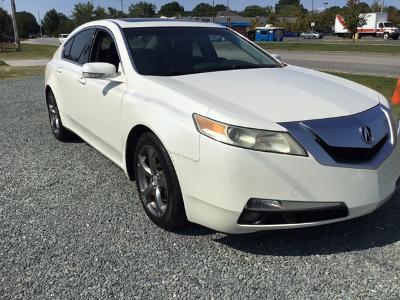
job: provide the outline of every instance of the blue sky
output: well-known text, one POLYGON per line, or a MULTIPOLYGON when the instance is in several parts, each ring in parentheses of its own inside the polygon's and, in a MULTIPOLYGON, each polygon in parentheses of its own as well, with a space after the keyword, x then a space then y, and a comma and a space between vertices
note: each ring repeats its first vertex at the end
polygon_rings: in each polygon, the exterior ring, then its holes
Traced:
MULTIPOLYGON (((36 16, 40 13, 41 17, 47 11, 53 8, 66 14, 66 15, 70 15, 72 9, 75 3, 80 2, 87 2, 84 0, 16 0, 17 11, 27 10, 36 16)), ((278 0, 230 0, 230 5, 232 9, 239 10, 243 9, 246 6, 251 4, 266 5, 274 5, 278 0)), ((344 6, 347 0, 314 0, 315 4, 314 3, 315 8, 323 8, 323 3, 327 1, 329 6, 337 5, 344 6)), ((120 8, 121 4, 120 0, 92 0, 95 6, 99 5, 106 7, 111 6, 120 8)), ((213 0, 186 0, 182 1, 178 1, 187 9, 190 9, 200 2, 207 2, 211 4, 213 0)), ((385 5, 394 5, 400 8, 400 0, 385 0, 385 5)), ((158 8, 163 4, 170 2, 172 0, 149 0, 158 6, 158 8)), ((10 0, 0 0, 3 8, 10 10, 10 0)), ((310 10, 311 6, 312 0, 301 0, 302 4, 310 10)), ((129 0, 123 0, 125 10, 129 5, 139 1, 129 0)), ((215 0, 215 4, 226 4, 228 1, 215 0)), ((363 2, 371 3, 374 0, 363 0, 363 2)))

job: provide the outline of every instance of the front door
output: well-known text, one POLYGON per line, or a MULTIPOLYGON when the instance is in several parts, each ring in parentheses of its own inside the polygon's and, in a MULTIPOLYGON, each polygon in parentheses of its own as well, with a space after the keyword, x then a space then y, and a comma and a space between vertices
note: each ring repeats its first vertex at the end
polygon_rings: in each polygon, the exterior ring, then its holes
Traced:
MULTIPOLYGON (((114 79, 81 78, 79 82, 79 96, 82 101, 82 105, 81 109, 83 114, 81 121, 89 136, 87 137, 88 141, 112 158, 115 162, 120 163, 122 155, 121 140, 121 107, 122 99, 127 89, 127 84, 120 78, 125 78, 121 75, 118 80, 114 79)), ((105 62, 115 65, 118 73, 122 74, 123 72, 116 42, 111 33, 100 28, 96 33, 90 57, 88 62, 105 62)))

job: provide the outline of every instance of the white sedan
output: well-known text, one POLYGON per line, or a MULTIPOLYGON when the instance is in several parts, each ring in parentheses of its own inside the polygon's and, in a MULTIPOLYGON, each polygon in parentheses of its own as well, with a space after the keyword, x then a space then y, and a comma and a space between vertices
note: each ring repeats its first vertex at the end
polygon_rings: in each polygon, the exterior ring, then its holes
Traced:
POLYGON ((59 37, 59 43, 60 45, 68 38, 69 34, 60 34, 59 37))
POLYGON ((399 129, 387 100, 377 92, 352 82, 327 74, 284 64, 232 30, 215 24, 159 19, 98 20, 77 28, 58 49, 46 68, 45 91, 52 131, 57 139, 67 142, 76 134, 120 167, 136 185, 145 211, 151 220, 162 228, 173 230, 191 221, 222 232, 239 233, 320 225, 349 219, 373 212, 390 198, 399 184, 400 162, 399 129))
POLYGON ((322 39, 323 36, 320 33, 316 32, 302 32, 300 35, 301 38, 306 39, 322 39))

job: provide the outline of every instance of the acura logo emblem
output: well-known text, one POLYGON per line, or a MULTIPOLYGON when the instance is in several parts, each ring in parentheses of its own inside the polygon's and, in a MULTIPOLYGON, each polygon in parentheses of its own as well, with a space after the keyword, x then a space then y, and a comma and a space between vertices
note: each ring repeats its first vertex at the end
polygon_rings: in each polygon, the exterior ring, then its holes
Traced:
POLYGON ((363 140, 366 144, 371 144, 373 141, 372 131, 371 131, 370 127, 366 126, 364 126, 360 128, 361 136, 363 140))

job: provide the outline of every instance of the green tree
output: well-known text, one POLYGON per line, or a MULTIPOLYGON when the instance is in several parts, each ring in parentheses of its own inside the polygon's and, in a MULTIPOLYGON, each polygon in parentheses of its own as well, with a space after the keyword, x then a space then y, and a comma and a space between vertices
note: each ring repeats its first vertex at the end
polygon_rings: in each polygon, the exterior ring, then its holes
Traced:
POLYGON ((57 35, 62 34, 67 34, 72 32, 75 26, 73 21, 63 14, 61 13, 59 13, 59 20, 60 20, 58 28, 55 34, 57 35))
POLYGON ((371 5, 370 7, 370 11, 373 12, 380 12, 381 10, 381 1, 377 0, 374 0, 371 5))
POLYGON ((385 11, 388 12, 388 17, 389 21, 393 22, 395 24, 399 24, 400 26, 400 10, 393 6, 389 6, 385 8, 385 11))
POLYGON ((122 11, 116 9, 112 7, 108 7, 107 9, 108 13, 108 17, 112 19, 122 18, 126 17, 126 14, 122 11))
POLYGON ((250 5, 252 6, 247 6, 242 13, 242 16, 247 17, 263 16, 264 17, 268 16, 272 11, 272 7, 263 7, 256 5, 250 5))
POLYGON ((108 15, 106 9, 103 7, 99 6, 95 8, 93 12, 94 16, 94 19, 99 20, 108 18, 108 15))
POLYGON ((220 12, 224 12, 228 10, 228 7, 222 4, 216 4, 214 8, 217 13, 220 12))
POLYGON ((359 9, 356 4, 349 4, 346 10, 344 11, 343 16, 344 20, 347 25, 347 28, 353 39, 353 42, 355 42, 355 37, 358 28, 366 24, 366 20, 364 16, 359 14, 361 13, 359 9))
POLYGON ((34 15, 28 12, 24 11, 20 12, 17 12, 16 15, 17 24, 19 32, 20 37, 23 38, 27 38, 31 35, 35 35, 39 33, 40 31, 39 25, 34 15))
POLYGON ((292 6, 299 7, 303 8, 304 7, 300 4, 300 0, 279 0, 277 4, 276 2, 275 9, 275 11, 279 14, 281 9, 287 6, 292 6))
POLYGON ((364 2, 360 2, 362 3, 354 4, 355 5, 355 9, 360 13, 367 13, 371 12, 370 6, 366 3, 364 2))
POLYGON ((138 3, 130 5, 128 11, 129 11, 128 15, 131 17, 140 18, 150 18, 155 16, 156 14, 156 6, 152 3, 147 2, 143 1, 138 2, 138 3))
POLYGON ((334 6, 327 9, 326 9, 320 13, 315 15, 315 17, 313 21, 316 23, 316 29, 323 30, 330 30, 333 28, 335 21, 336 15, 342 15, 342 11, 343 9, 338 6, 334 6))
POLYGON ((205 3, 201 2, 203 3, 201 3, 194 7, 191 13, 194 16, 202 17, 205 16, 212 16, 216 15, 216 9, 214 12, 214 9, 212 5, 205 3))
POLYGON ((0 7, 0 34, 11 35, 13 35, 12 21, 11 17, 8 13, 7 11, 0 7))
POLYGON ((181 15, 184 13, 184 7, 177 2, 175 1, 174 1, 161 6, 159 13, 160 15, 168 17, 173 17, 181 15))
POLYGON ((42 26, 44 30, 45 33, 49 35, 54 35, 57 31, 59 27, 60 22, 60 18, 59 13, 54 9, 50 9, 52 10, 47 11, 44 16, 42 20, 42 26))
POLYGON ((86 2, 88 3, 79 3, 75 4, 72 13, 72 18, 75 24, 75 26, 78 26, 88 22, 94 20, 95 15, 94 14, 94 7, 92 3, 90 2, 86 2))

